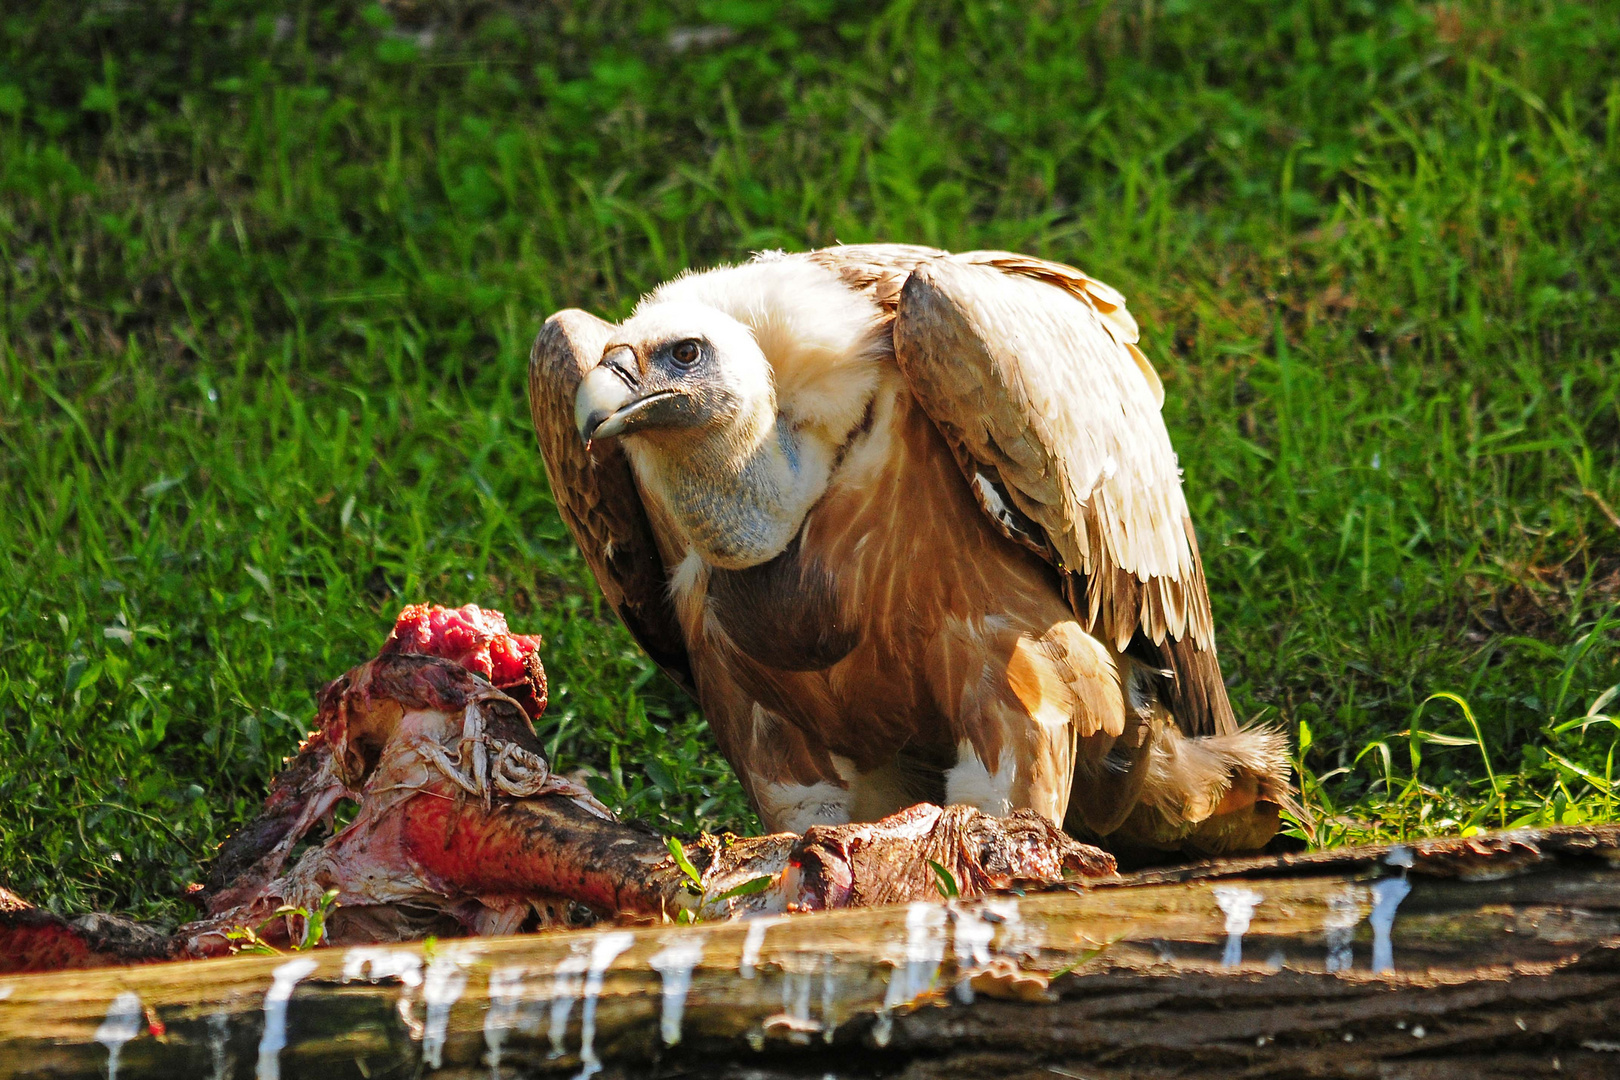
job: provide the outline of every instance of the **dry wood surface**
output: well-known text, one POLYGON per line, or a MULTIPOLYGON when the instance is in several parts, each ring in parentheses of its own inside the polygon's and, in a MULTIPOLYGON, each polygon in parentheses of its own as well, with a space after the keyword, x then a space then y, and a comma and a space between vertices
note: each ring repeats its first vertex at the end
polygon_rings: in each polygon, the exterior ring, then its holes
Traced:
POLYGON ((1533 831, 1222 863, 1138 874, 1072 890, 680 926, 607 929, 220 959, 0 979, 0 1077, 506 1077, 538 1075, 797 1077, 865 1076, 1289 1077, 1620 1076, 1620 828, 1533 831))

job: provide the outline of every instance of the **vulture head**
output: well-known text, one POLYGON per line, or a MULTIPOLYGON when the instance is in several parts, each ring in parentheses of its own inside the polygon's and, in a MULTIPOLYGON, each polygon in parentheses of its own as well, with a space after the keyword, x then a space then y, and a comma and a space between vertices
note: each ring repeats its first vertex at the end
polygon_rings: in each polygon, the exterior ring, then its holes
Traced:
POLYGON ((584 442, 619 436, 639 436, 645 445, 675 453, 689 452, 698 444, 744 456, 753 452, 774 421, 776 405, 771 369, 750 329, 723 311, 697 304, 669 303, 647 306, 621 326, 605 347, 602 360, 580 383, 575 402, 575 423, 584 442))
MULTIPOLYGON (((783 552, 825 488, 843 431, 833 440, 790 392, 782 396, 782 368, 793 372, 807 336, 783 333, 784 312, 769 308, 766 318, 741 308, 729 312, 707 295, 653 296, 609 336, 598 363, 585 374, 573 399, 573 423, 588 448, 593 440, 619 437, 644 493, 665 509, 676 529, 680 547, 712 567, 738 570, 767 562, 783 552)), ((829 344, 807 337, 822 354, 845 355, 867 340, 871 321, 863 321, 829 344)), ((665 290, 698 280, 685 278, 665 290)))

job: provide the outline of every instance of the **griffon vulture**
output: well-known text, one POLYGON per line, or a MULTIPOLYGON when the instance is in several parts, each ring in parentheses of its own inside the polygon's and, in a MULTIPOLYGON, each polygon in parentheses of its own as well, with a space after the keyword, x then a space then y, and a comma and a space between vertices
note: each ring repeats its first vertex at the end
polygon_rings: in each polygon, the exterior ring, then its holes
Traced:
POLYGON ((530 366, 531 411, 556 503, 610 604, 657 663, 693 694, 767 829, 875 819, 920 801, 966 803, 997 815, 1025 807, 1130 857, 1177 849, 1210 854, 1257 849, 1274 834, 1289 791, 1286 743, 1277 732, 1237 728, 1220 674, 1207 590, 1172 447, 1159 411, 1163 390, 1118 292, 1070 267, 1006 252, 953 253, 905 245, 858 245, 797 254, 765 253, 745 264, 686 274, 653 290, 619 326, 574 309, 552 315, 535 341, 530 366))

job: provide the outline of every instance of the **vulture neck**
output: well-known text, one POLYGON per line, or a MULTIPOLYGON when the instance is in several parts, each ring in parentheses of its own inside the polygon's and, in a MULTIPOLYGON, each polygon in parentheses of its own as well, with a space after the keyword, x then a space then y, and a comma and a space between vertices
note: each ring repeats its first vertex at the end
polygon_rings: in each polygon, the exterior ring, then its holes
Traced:
POLYGON ((688 544, 712 567, 739 570, 763 563, 779 555, 798 533, 808 511, 826 489, 833 454, 823 441, 782 421, 772 403, 720 432, 697 432, 660 446, 633 447, 631 456, 644 483, 660 495, 688 544))

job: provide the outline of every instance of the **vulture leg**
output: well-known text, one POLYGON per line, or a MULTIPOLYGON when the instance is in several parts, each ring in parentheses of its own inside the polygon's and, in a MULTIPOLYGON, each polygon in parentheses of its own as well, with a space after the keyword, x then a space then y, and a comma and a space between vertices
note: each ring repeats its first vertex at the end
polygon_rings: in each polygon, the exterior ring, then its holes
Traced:
POLYGON ((955 718, 958 760, 946 773, 946 802, 970 804, 988 813, 1005 815, 1015 808, 1030 808, 1058 825, 1066 818, 1075 771, 1077 739, 1117 737, 1124 729, 1125 717, 1116 667, 1106 648, 1071 619, 1056 621, 1043 629, 1020 628, 1004 618, 956 622, 941 635, 929 681, 942 710, 955 718))
POLYGON ((827 750, 797 727, 759 704, 751 705, 746 748, 741 757, 731 757, 767 832, 802 832, 814 825, 839 825, 851 822, 852 795, 848 781, 838 772, 827 750))
POLYGON ((838 771, 826 747, 797 726, 758 703, 728 675, 711 650, 694 652, 694 672, 704 716, 724 758, 732 764, 766 832, 802 832, 812 825, 839 825, 851 822, 849 785, 838 771))

